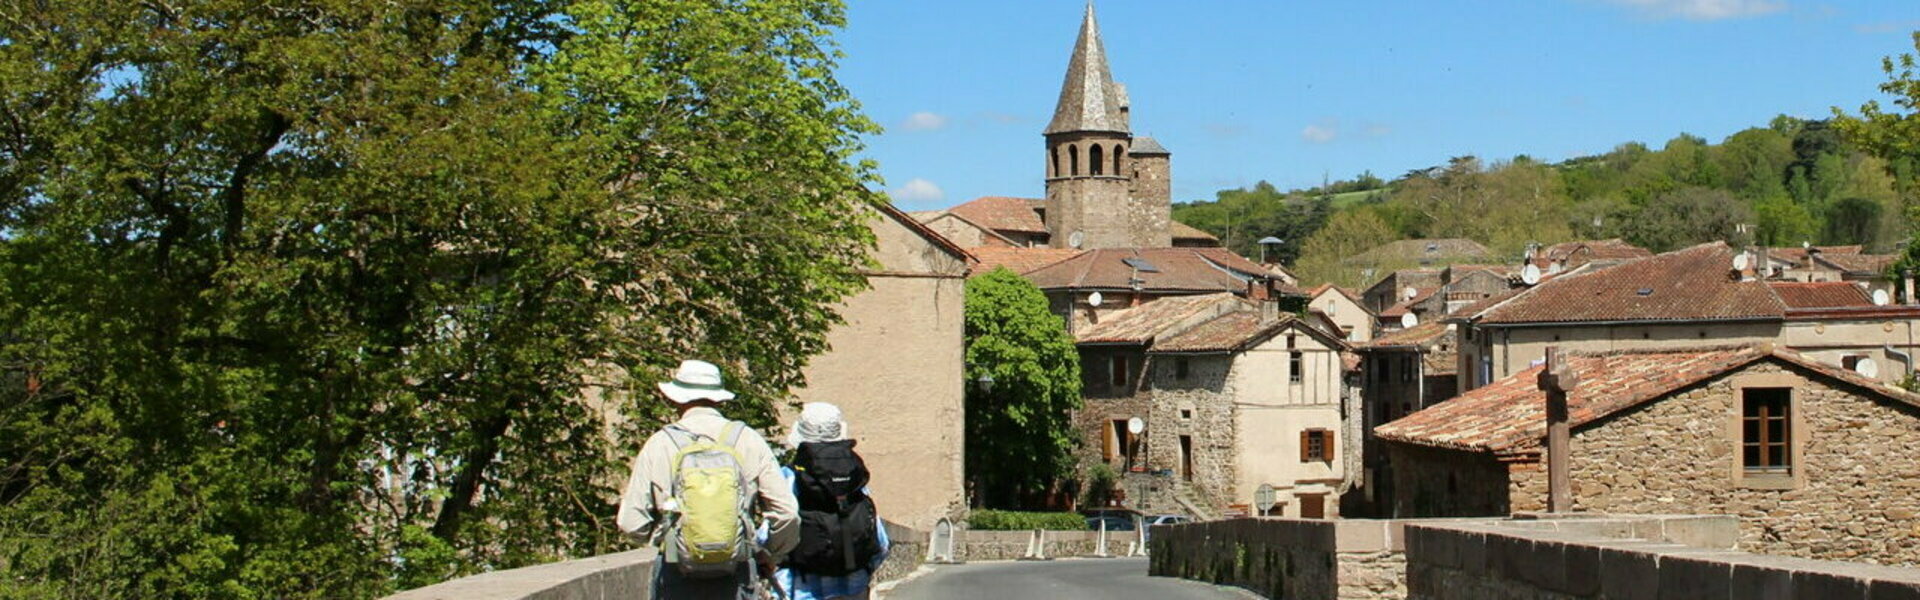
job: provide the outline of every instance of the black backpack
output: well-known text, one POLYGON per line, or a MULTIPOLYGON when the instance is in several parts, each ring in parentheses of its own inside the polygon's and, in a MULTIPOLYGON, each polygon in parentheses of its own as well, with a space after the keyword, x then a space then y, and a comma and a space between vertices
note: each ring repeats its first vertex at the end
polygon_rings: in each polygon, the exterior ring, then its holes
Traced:
POLYGON ((800 544, 787 557, 784 566, 797 571, 818 575, 841 576, 866 568, 870 561, 881 553, 874 504, 864 489, 871 476, 860 456, 853 451, 854 440, 829 442, 804 442, 797 449, 791 466, 795 474, 796 492, 800 510, 800 544))

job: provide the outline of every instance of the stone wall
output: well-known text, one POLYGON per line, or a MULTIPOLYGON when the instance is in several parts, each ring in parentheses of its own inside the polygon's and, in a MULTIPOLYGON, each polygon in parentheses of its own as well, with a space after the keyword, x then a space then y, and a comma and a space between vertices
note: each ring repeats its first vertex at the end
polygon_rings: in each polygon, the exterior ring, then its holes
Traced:
MULTIPOLYGON (((1763 362, 1578 429, 1571 438, 1575 510, 1623 513, 1727 513, 1741 518, 1741 549, 1769 554, 1914 566, 1920 558, 1920 442, 1920 410, 1865 394, 1839 382, 1772 362, 1763 362), (1794 388, 1796 441, 1794 482, 1780 490, 1738 481, 1738 386, 1756 381, 1771 385, 1790 381, 1794 388)), ((1512 465, 1510 490, 1513 511, 1537 509, 1545 503, 1545 474, 1538 463, 1512 465)))
POLYGON ((1488 454, 1448 450, 1401 443, 1386 443, 1389 468, 1392 516, 1407 518, 1430 517, 1484 517, 1503 516, 1512 512, 1507 491, 1509 469, 1488 454))
MULTIPOLYGON (((991 561, 1020 559, 1028 554, 1032 531, 994 531, 956 530, 956 558, 965 561, 991 561)), ((1044 536, 1044 557, 1051 558, 1095 556, 1098 542, 1098 531, 1045 531, 1044 536)), ((1127 543, 1135 539, 1134 532, 1108 532, 1108 554, 1119 555, 1127 551, 1127 543)))
MULTIPOLYGON (((1104 454, 1114 421, 1138 417, 1147 422, 1144 441, 1135 456, 1134 464, 1148 472, 1125 474, 1121 487, 1126 497, 1124 505, 1152 514, 1187 513, 1174 499, 1188 488, 1209 509, 1217 509, 1216 499, 1224 497, 1235 473, 1233 404, 1234 391, 1229 374, 1230 360, 1224 356, 1187 356, 1188 377, 1177 378, 1177 356, 1148 355, 1141 378, 1151 384, 1138 393, 1116 397, 1088 396, 1074 418, 1082 442, 1078 454, 1083 480, 1091 467, 1104 462, 1118 474, 1126 469, 1124 448, 1117 449, 1111 461, 1104 454), (1192 439, 1194 476, 1191 485, 1184 479, 1180 437, 1184 435, 1192 439)), ((1098 361, 1111 360, 1103 354, 1086 354, 1098 361)))
MULTIPOLYGON (((601 600, 605 599, 644 600, 651 598, 651 580, 656 553, 652 548, 479 574, 391 595, 382 600, 601 600)), ((875 583, 896 580, 917 569, 924 559, 929 536, 925 532, 889 522, 885 523, 891 544, 888 558, 872 578, 875 583)))
POLYGON ((1361 520, 1307 520, 1268 518, 1251 518, 1156 527, 1150 542, 1150 574, 1177 577, 1245 588, 1268 598, 1366 600, 1405 597, 1404 529, 1408 521, 1361 520))
POLYGON ((1886 598, 1920 598, 1920 570, 1885 567, 1743 553, 1724 549, 1735 541, 1732 523, 1716 526, 1711 519, 1657 519, 1595 524, 1585 527, 1525 528, 1513 523, 1427 523, 1406 527, 1407 598, 1418 600, 1480 600, 1489 598, 1564 599, 1662 599, 1715 600, 1780 599, 1862 600, 1886 598), (1646 531, 1649 525, 1691 533, 1696 538, 1685 540, 1646 531))

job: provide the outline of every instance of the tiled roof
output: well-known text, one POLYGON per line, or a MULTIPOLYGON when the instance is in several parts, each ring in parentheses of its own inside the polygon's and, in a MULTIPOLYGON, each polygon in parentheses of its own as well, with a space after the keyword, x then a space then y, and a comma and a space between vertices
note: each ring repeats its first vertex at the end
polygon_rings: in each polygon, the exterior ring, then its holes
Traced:
POLYGON ((1620 238, 1613 239, 1564 242, 1550 246, 1536 253, 1533 262, 1543 269, 1556 260, 1566 260, 1570 263, 1581 263, 1593 261, 1618 261, 1649 257, 1654 255, 1650 250, 1627 243, 1620 238))
POLYGON ((978 259, 971 270, 970 275, 977 275, 991 271, 995 268, 1003 266, 1018 274, 1024 274, 1078 255, 1085 251, 1074 249, 1007 247, 979 247, 971 250, 972 254, 978 259))
POLYGON ((1377 348, 1403 346, 1427 345, 1445 336, 1449 331, 1447 323, 1436 321, 1432 321, 1419 324, 1414 327, 1397 330, 1384 333, 1361 345, 1364 348, 1377 348))
POLYGON ((1161 298, 1137 307, 1109 315, 1102 322, 1081 329, 1076 335, 1076 342, 1107 344, 1115 343, 1144 344, 1153 342, 1155 338, 1169 331, 1189 326, 1201 319, 1227 311, 1245 310, 1249 302, 1228 293, 1210 294, 1161 298))
MULTIPOLYGON (((1568 397, 1569 425, 1575 428, 1769 357, 1901 402, 1920 406, 1920 396, 1770 344, 1565 354, 1579 381, 1568 397)), ((1453 449, 1513 454, 1538 451, 1545 435, 1545 393, 1537 387, 1543 365, 1533 367, 1374 429, 1381 439, 1453 449)))
POLYGON ((1212 234, 1177 221, 1171 221, 1170 227, 1172 238, 1177 239, 1185 239, 1218 241, 1218 238, 1212 234))
POLYGON ((1503 298, 1497 296, 1459 313, 1465 318, 1486 324, 1505 324, 1628 321, 1713 320, 1781 318, 1785 307, 1761 281, 1741 281, 1728 276, 1733 253, 1723 242, 1712 242, 1600 270, 1582 270, 1543 280, 1540 284, 1503 298))
POLYGON ((1226 292, 1245 293, 1249 280, 1268 277, 1265 269, 1222 248, 1109 248, 1084 251, 1078 255, 1027 273, 1028 278, 1042 289, 1100 289, 1127 290, 1133 287, 1132 279, 1137 276, 1142 290, 1188 292, 1226 292), (1125 259, 1137 259, 1155 270, 1137 270, 1125 259))
POLYGON ((1768 282, 1769 287, 1777 294, 1788 309, 1855 307, 1874 306, 1872 299, 1864 289, 1852 282, 1768 282))
MULTIPOLYGON (((1803 247, 1783 247, 1769 249, 1768 254, 1776 259, 1796 263, 1803 263, 1808 253, 1808 249, 1803 247)), ((1847 245, 1845 246, 1814 246, 1813 249, 1823 256, 1860 254, 1864 247, 1860 245, 1847 245)))
POLYGON ((1132 146, 1129 149, 1129 154, 1137 156, 1156 155, 1170 155, 1170 151, 1151 137, 1142 136, 1138 136, 1134 138, 1132 146))
POLYGON ((1883 272, 1899 258, 1895 255, 1855 254, 1821 254, 1816 257, 1817 261, 1831 265, 1847 273, 1870 274, 1878 274, 1883 272))
POLYGON ((1490 257, 1494 254, 1484 246, 1472 240, 1455 238, 1421 239, 1400 240, 1381 245, 1348 258, 1344 262, 1363 263, 1410 259, 1433 259, 1478 258, 1490 257))
POLYGON ((1347 299, 1356 303, 1361 303, 1360 295, 1353 290, 1345 287, 1335 285, 1331 283, 1324 283, 1304 293, 1310 298, 1317 297, 1330 289, 1344 295, 1347 299))
POLYGON ((1430 298, 1442 288, 1434 287, 1432 288, 1414 288, 1418 291, 1413 297, 1403 300, 1381 311, 1379 317, 1396 319, 1411 311, 1411 307, 1420 303, 1430 298))
POLYGON ((1031 207, 1032 199, 1008 197, 986 196, 949 208, 948 212, 986 228, 999 231, 1010 231, 1026 233, 1048 233, 1045 224, 1040 217, 1031 207))
POLYGON ((1292 315, 1283 315, 1279 321, 1262 323, 1260 314, 1256 311, 1244 311, 1224 315, 1153 343, 1152 350, 1156 352, 1223 352, 1240 350, 1285 327, 1293 321, 1292 315))

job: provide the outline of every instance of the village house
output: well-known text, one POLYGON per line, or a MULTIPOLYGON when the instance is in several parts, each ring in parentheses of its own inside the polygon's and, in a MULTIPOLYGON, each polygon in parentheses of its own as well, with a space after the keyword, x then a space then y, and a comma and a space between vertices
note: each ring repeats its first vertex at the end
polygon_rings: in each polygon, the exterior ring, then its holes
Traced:
POLYGON ((1149 303, 1161 298, 1226 292, 1254 299, 1289 298, 1292 303, 1304 303, 1304 293, 1278 280, 1260 266, 1222 248, 1117 248, 1085 251, 1063 260, 1022 273, 1048 296, 1052 310, 1067 320, 1069 333, 1100 322, 1111 314, 1149 303))
MULTIPOLYGON (((875 207, 871 222, 877 245, 871 255, 878 267, 865 273, 870 288, 847 299, 836 311, 845 321, 831 329, 826 338, 829 350, 811 359, 804 371, 806 385, 793 391, 798 402, 834 402, 848 417, 860 451, 873 475, 870 492, 885 519, 924 529, 964 508, 964 282, 972 256, 904 213, 882 204, 875 207)), ((789 426, 797 414, 797 404, 782 417, 789 426)))
POLYGON ((1374 428, 1453 397, 1457 393, 1454 325, 1436 321, 1384 333, 1370 342, 1353 345, 1360 360, 1359 385, 1363 408, 1360 444, 1364 460, 1360 486, 1342 498, 1344 515, 1375 516, 1387 514, 1392 492, 1391 468, 1384 449, 1373 433, 1374 428))
POLYGON ((1306 292, 1309 308, 1322 314, 1332 321, 1344 340, 1350 343, 1362 343, 1373 339, 1378 325, 1374 313, 1361 303, 1358 295, 1351 291, 1331 284, 1324 284, 1306 292))
MULTIPOLYGON (((1920 565, 1920 533, 1915 527, 1920 501, 1920 396, 1780 346, 1761 344, 1562 353, 1575 384, 1567 393, 1572 510, 1613 513, 1728 514, 1740 517, 1741 550, 1824 559, 1920 565)), ((1491 516, 1545 509, 1547 483, 1541 455, 1547 429, 1546 398, 1539 381, 1544 366, 1535 366, 1374 430, 1387 443, 1393 466, 1394 517, 1491 516)))
POLYGON ((1857 365, 1866 358, 1879 379, 1896 383, 1908 375, 1917 340, 1908 333, 1920 315, 1920 306, 1879 304, 1856 283, 1837 282, 1824 288, 1802 288, 1788 282, 1770 282, 1743 275, 1734 259, 1736 252, 1716 241, 1601 269, 1590 263, 1543 279, 1539 284, 1510 291, 1464 309, 1449 320, 1459 327, 1458 378, 1460 391, 1473 389, 1529 368, 1543 358, 1546 347, 1591 351, 1684 346, 1723 343, 1776 342, 1837 365, 1857 365))
POLYGON ((1604 240, 1590 240, 1565 242, 1541 248, 1530 249, 1526 262, 1533 264, 1543 274, 1555 274, 1592 263, 1602 267, 1653 256, 1651 251, 1628 243, 1618 238, 1604 240))
POLYGON ((1085 408, 1075 417, 1083 438, 1083 466, 1104 465, 1125 475, 1121 487, 1127 506, 1155 512, 1179 512, 1207 516, 1250 513, 1258 488, 1272 487, 1277 502, 1266 514, 1308 518, 1337 517, 1339 496, 1352 486, 1348 465, 1357 463, 1359 448, 1347 442, 1359 433, 1358 403, 1345 377, 1344 342, 1315 321, 1280 311, 1277 304, 1218 293, 1158 300, 1114 315, 1077 333, 1084 381, 1085 408), (1136 435, 1129 426, 1136 418, 1145 427, 1136 435))

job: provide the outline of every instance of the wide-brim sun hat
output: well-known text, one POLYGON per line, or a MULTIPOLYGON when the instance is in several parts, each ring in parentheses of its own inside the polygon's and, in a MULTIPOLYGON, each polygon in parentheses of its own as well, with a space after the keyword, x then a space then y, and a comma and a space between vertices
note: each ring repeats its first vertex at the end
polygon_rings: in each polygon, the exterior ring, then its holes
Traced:
POLYGON ((797 448, 804 442, 829 442, 847 439, 850 435, 850 426, 844 422, 841 411, 836 405, 824 402, 811 402, 804 405, 786 440, 788 447, 797 448))
POLYGON ((717 366, 704 361, 694 360, 686 360, 681 363, 672 380, 658 384, 658 388, 670 401, 680 404, 701 400, 724 402, 734 398, 735 394, 724 387, 720 370, 717 366))

